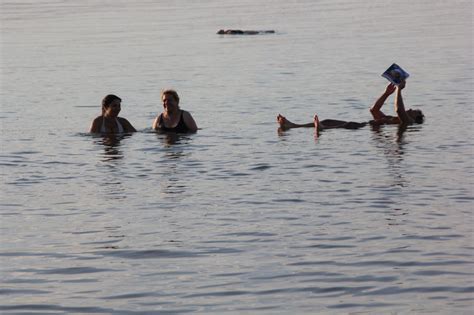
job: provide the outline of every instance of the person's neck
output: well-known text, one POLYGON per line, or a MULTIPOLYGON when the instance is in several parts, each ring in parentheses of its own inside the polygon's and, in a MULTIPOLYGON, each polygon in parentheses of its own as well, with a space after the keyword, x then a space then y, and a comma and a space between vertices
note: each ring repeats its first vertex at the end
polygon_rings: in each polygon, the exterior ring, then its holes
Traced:
POLYGON ((167 118, 173 119, 178 117, 181 111, 182 110, 178 109, 177 110, 169 112, 170 111, 165 111, 164 113, 167 118))

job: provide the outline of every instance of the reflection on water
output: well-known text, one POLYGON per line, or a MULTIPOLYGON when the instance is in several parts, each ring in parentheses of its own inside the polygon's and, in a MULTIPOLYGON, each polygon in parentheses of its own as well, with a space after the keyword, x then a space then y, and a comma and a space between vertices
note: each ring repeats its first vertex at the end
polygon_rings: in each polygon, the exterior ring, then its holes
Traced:
POLYGON ((187 188, 185 182, 180 174, 185 162, 183 159, 189 157, 191 152, 188 147, 190 145, 191 135, 172 133, 161 133, 157 133, 157 138, 163 146, 163 167, 166 169, 162 173, 162 179, 160 182, 160 191, 165 197, 178 198, 182 198, 181 194, 185 192, 187 188))
POLYGON ((131 136, 128 135, 104 134, 99 136, 94 136, 94 143, 103 147, 102 161, 105 162, 123 159, 123 153, 120 149, 121 143, 122 140, 131 136))
POLYGON ((375 142, 377 147, 381 149, 387 161, 388 167, 388 172, 387 176, 392 179, 392 187, 401 186, 402 188, 406 184, 404 176, 404 172, 402 164, 404 152, 404 143, 403 138, 407 128, 406 126, 397 126, 396 132, 393 127, 395 126, 372 126, 372 138, 375 142))
POLYGON ((163 11, 161 1, 10 1, 2 6, 3 70, 2 106, 9 110, 1 116, 3 149, 0 259, 2 281, 0 313, 17 314, 47 313, 148 314, 324 314, 328 313, 399 314, 471 314, 474 289, 472 285, 472 137, 465 137, 473 120, 466 116, 466 105, 472 104, 472 40, 472 1, 397 1, 395 10, 387 10, 387 1, 367 1, 366 6, 348 0, 252 1, 175 1, 163 11), (310 111, 362 120, 369 117, 363 108, 385 83, 379 73, 396 60, 412 73, 407 99, 422 106, 435 123, 401 129, 388 125, 372 131, 368 126, 358 131, 326 130, 313 146, 314 127, 275 135, 274 115, 281 111, 292 117, 303 117, 310 111), (87 125, 95 109, 80 106, 95 103, 104 95, 115 91, 127 101, 122 113, 138 128, 148 128, 155 115, 157 88, 176 88, 202 128, 196 135, 158 134, 149 129, 126 136, 72 136, 87 125), (278 37, 215 37, 216 26, 243 24, 276 28, 278 37))
POLYGON ((174 145, 184 144, 188 143, 190 139, 190 135, 185 134, 181 134, 170 132, 167 133, 163 132, 156 132, 158 140, 159 140, 166 148, 171 147, 174 145))
POLYGON ((94 144, 103 147, 103 151, 99 155, 101 163, 98 166, 100 170, 102 184, 100 188, 105 197, 116 199, 127 199, 126 189, 122 182, 124 174, 122 167, 122 160, 124 159, 124 155, 121 149, 121 141, 122 141, 131 136, 131 135, 105 134, 98 136, 94 136, 94 144))
POLYGON ((401 125, 397 126, 372 126, 372 138, 376 147, 382 152, 387 162, 387 166, 382 174, 376 175, 387 179, 382 182, 385 183, 376 189, 381 195, 378 199, 377 206, 382 206, 383 212, 387 215, 386 219, 388 226, 395 226, 404 225, 407 219, 406 216, 411 212, 403 200, 406 190, 410 188, 411 184, 406 176, 409 171, 404 163, 405 153, 405 148, 408 140, 404 139, 407 133, 411 134, 416 131, 418 126, 411 126, 401 125))

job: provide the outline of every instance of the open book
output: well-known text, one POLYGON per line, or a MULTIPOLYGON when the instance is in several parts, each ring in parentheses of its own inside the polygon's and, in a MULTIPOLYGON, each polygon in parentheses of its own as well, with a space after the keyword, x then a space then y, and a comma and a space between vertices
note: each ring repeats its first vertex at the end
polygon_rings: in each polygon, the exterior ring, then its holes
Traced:
POLYGON ((401 67, 394 63, 381 75, 384 77, 394 84, 397 85, 408 78, 409 74, 401 68, 401 67))

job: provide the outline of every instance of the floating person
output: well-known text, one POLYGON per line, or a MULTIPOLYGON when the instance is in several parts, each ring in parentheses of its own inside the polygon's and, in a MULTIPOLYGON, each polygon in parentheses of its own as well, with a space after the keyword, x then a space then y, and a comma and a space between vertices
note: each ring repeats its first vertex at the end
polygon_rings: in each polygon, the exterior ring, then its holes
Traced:
POLYGON ((397 86, 391 83, 387 86, 383 94, 377 99, 375 103, 370 109, 373 119, 368 122, 356 122, 331 119, 327 119, 320 121, 318 115, 314 115, 313 122, 301 124, 294 123, 290 121, 284 116, 280 114, 276 118, 281 130, 287 130, 293 128, 310 127, 314 127, 317 132, 327 129, 341 128, 346 129, 358 129, 363 127, 368 124, 375 126, 378 126, 388 124, 409 125, 415 123, 421 124, 424 120, 424 116, 421 110, 410 109, 406 110, 404 105, 401 91, 407 83, 404 81, 397 86), (395 110, 398 116, 393 116, 385 115, 381 110, 387 98, 396 91, 395 102, 395 110))
POLYGON ((381 125, 390 124, 409 125, 415 123, 420 124, 424 122, 424 115, 421 110, 415 109, 410 109, 406 110, 404 104, 402 94, 402 90, 406 87, 406 82, 404 79, 400 84, 396 85, 391 83, 387 86, 383 94, 378 98, 374 104, 370 109, 373 119, 369 123, 376 126, 381 125), (386 115, 380 110, 389 96, 395 92, 396 93, 395 98, 395 111, 398 116, 392 116, 386 115))
POLYGON ((327 129, 341 128, 346 129, 358 129, 364 127, 368 122, 363 122, 359 123, 359 122, 346 121, 331 119, 327 119, 320 121, 318 115, 314 115, 313 122, 301 124, 294 123, 288 120, 284 115, 278 114, 277 118, 277 122, 279 123, 281 130, 287 130, 293 128, 309 127, 313 127, 320 131, 327 129))
POLYGON ((121 110, 121 98, 113 94, 109 94, 103 98, 102 103, 102 115, 95 118, 92 123, 90 129, 90 133, 125 133, 136 132, 136 130, 127 119, 118 116, 121 110))
POLYGON ((195 121, 190 113, 184 110, 180 109, 179 104, 179 97, 177 92, 173 90, 170 89, 162 91, 161 95, 164 111, 159 115, 155 119, 152 125, 152 129, 159 131, 166 132, 185 133, 196 132, 198 128, 195 121))
POLYGON ((246 30, 232 29, 224 30, 222 29, 218 31, 217 34, 224 35, 248 35, 267 34, 272 34, 276 32, 273 30, 246 30))

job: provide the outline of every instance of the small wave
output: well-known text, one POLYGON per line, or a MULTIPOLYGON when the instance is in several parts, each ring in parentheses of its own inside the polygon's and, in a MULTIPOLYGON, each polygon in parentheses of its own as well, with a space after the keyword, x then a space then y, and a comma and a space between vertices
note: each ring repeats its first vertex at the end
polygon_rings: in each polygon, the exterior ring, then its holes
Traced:
POLYGON ((60 274, 64 275, 81 274, 97 273, 104 272, 118 271, 118 270, 90 267, 72 267, 68 268, 58 268, 42 270, 37 270, 36 273, 39 274, 60 274))
POLYGON ((204 254, 197 252, 181 251, 159 250, 115 250, 111 251, 99 251, 93 252, 93 254, 103 256, 107 256, 124 258, 131 259, 153 259, 176 258, 188 258, 197 257, 204 254))
POLYGON ((325 307, 332 309, 338 309, 357 308, 362 308, 381 307, 391 307, 399 305, 400 304, 388 303, 383 303, 377 302, 379 303, 342 303, 338 304, 328 305, 325 307))
POLYGON ((355 295, 384 295, 382 296, 391 295, 395 295, 407 293, 436 293, 440 292, 451 293, 474 293, 474 287, 471 286, 467 287, 440 286, 421 287, 417 287, 403 288, 396 286, 391 286, 393 287, 388 287, 371 291, 359 293, 355 295))

